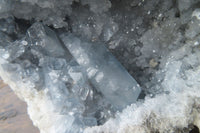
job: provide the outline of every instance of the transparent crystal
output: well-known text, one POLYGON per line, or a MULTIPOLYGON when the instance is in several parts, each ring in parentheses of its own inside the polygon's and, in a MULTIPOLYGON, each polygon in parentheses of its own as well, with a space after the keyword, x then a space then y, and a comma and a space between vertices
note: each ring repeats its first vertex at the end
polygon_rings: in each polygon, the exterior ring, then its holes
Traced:
POLYGON ((102 93, 105 98, 116 108, 119 110, 121 110, 128 105, 136 101, 140 93, 140 88, 136 81, 134 80, 124 68, 114 57, 106 48, 103 44, 84 42, 79 39, 71 34, 67 35, 62 35, 62 39, 65 45, 69 50, 70 52, 77 61, 79 65, 83 67, 87 73, 88 76, 90 81, 95 88, 102 93))

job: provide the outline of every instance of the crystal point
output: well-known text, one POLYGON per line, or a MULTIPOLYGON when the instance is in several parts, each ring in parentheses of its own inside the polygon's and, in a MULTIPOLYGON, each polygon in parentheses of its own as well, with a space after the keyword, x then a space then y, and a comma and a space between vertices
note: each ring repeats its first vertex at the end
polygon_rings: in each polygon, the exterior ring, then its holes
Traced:
POLYGON ((116 108, 119 110, 121 110, 132 103, 136 101, 140 93, 140 88, 137 83, 117 60, 108 50, 103 44, 85 42, 76 37, 71 34, 67 35, 61 35, 61 37, 65 45, 76 60, 80 66, 82 66, 85 71, 87 71, 87 77, 88 75, 90 81, 95 88, 102 93, 105 98, 116 108))

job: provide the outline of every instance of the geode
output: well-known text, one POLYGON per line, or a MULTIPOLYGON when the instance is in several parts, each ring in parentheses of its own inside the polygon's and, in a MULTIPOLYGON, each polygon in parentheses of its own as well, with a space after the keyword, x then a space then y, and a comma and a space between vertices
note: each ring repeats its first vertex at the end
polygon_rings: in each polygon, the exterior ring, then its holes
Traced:
POLYGON ((87 0, 20 0, 16 1, 8 0, 0 0, 0 75, 5 82, 9 84, 16 94, 23 100, 27 102, 29 115, 35 125, 39 128, 42 133, 69 133, 84 132, 91 133, 96 132, 127 133, 138 132, 142 133, 155 132, 165 133, 178 132, 190 132, 194 127, 197 131, 200 126, 199 118, 200 96, 199 88, 200 84, 200 53, 199 48, 200 34, 200 17, 199 0, 171 0, 167 1, 161 0, 87 0))

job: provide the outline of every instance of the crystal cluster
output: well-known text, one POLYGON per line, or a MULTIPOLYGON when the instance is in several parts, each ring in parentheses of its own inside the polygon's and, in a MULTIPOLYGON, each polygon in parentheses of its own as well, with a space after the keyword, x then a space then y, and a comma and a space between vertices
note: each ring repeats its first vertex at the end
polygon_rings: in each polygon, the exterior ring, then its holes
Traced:
POLYGON ((0 75, 12 88, 17 95, 27 102, 29 115, 35 125, 39 128, 42 133, 71 133, 82 132, 91 133, 95 132, 99 133, 103 132, 120 133, 137 133, 158 132, 162 133, 181 132, 190 132, 194 126, 200 128, 200 120, 199 101, 200 94, 199 90, 200 82, 200 51, 199 47, 200 41, 200 17, 199 0, 171 0, 169 1, 159 0, 51 0, 0 0, 0 75))
MULTIPOLYGON (((2 69, 9 75, 13 82, 18 82, 18 87, 23 86, 27 88, 28 98, 34 90, 37 93, 41 93, 46 99, 45 104, 51 104, 52 109, 44 110, 55 115, 55 118, 60 120, 61 118, 71 122, 71 126, 66 128, 58 132, 82 132, 83 129, 88 126, 93 126, 104 123, 108 118, 112 117, 114 112, 120 111, 128 105, 136 101, 140 92, 140 87, 136 82, 123 67, 105 47, 101 44, 86 43, 71 35, 62 35, 64 42, 64 44, 56 35, 54 31, 40 23, 34 23, 27 31, 26 35, 21 40, 5 43, 6 45, 2 47, 0 53, 3 64, 1 64, 2 69)), ((14 90, 26 100, 27 94, 21 94, 24 90, 14 90)), ((31 100, 37 99, 37 96, 33 96, 33 99, 29 99, 28 101, 33 102, 31 100)), ((48 132, 53 132, 56 130, 56 123, 53 126, 55 130, 52 130, 48 132)))
MULTIPOLYGON (((67 27, 68 25, 69 24, 65 22, 65 19, 66 15, 71 15, 72 11, 71 4, 72 6, 73 2, 77 2, 80 0, 19 0, 15 1, 9 0, 1 0, 0 3, 1 10, 0 11, 1 19, 2 17, 4 18, 8 16, 14 16, 28 20, 34 19, 37 20, 43 20, 45 24, 52 25, 53 25, 58 28, 63 27, 67 27)), ((92 0, 94 1, 88 0, 81 0, 80 4, 84 5, 88 5, 90 6, 90 10, 94 12, 101 13, 108 10, 111 6, 111 4, 109 0, 101 0, 101 3, 97 0, 92 0)))

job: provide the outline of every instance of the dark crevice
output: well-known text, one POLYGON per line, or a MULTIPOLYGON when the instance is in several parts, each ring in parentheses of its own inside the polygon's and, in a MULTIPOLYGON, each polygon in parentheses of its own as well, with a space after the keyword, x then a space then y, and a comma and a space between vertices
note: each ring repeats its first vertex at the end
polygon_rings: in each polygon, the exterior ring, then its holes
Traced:
POLYGON ((176 19, 177 18, 180 18, 180 12, 178 10, 175 14, 176 19))
POLYGON ((193 129, 192 130, 191 129, 189 133, 199 133, 199 128, 198 127, 194 125, 193 129))
POLYGON ((70 16, 65 16, 65 17, 64 21, 67 22, 68 25, 67 30, 72 33, 72 23, 69 17, 70 16))
POLYGON ((14 17, 14 20, 16 24, 18 30, 19 28, 21 32, 25 34, 27 30, 35 21, 33 20, 29 20, 21 19, 14 17))

